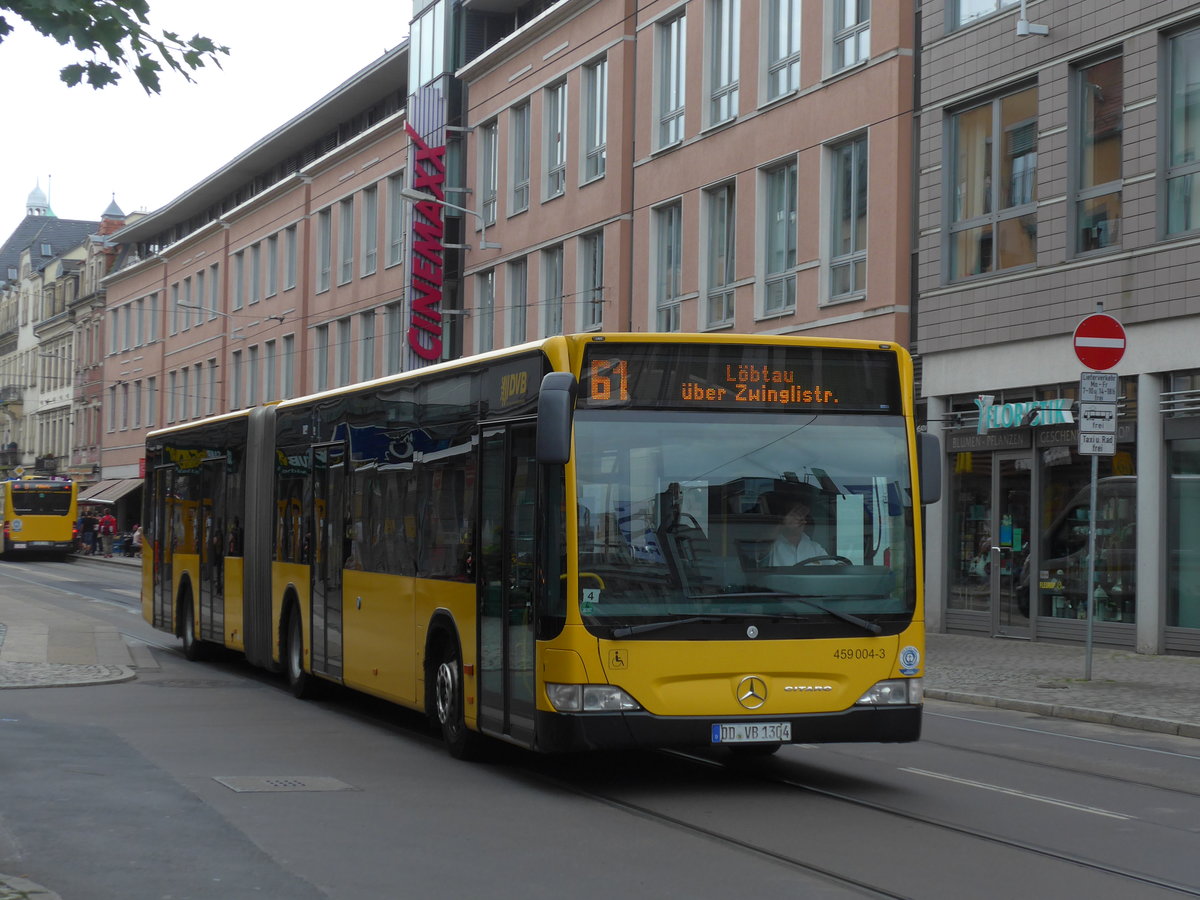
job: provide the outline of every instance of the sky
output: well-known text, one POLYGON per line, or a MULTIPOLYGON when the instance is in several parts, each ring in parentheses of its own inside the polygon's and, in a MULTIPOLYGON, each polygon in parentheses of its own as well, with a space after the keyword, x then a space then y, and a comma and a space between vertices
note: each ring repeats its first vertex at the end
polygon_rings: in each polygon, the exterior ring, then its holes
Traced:
POLYGON ((59 69, 86 56, 39 34, 15 15, 5 14, 15 31, 0 43, 0 82, 6 127, 0 155, 0 242, 6 240, 24 216, 28 195, 40 183, 56 216, 65 219, 98 220, 113 198, 125 213, 159 208, 195 185, 257 141, 304 110, 405 38, 411 16, 411 0, 291 0, 285 3, 265 3, 254 0, 150 0, 150 30, 176 32, 185 37, 199 33, 231 48, 229 55, 192 73, 194 84, 175 73, 161 73, 161 94, 148 96, 132 74, 99 91, 84 84, 69 88, 59 79, 59 69))

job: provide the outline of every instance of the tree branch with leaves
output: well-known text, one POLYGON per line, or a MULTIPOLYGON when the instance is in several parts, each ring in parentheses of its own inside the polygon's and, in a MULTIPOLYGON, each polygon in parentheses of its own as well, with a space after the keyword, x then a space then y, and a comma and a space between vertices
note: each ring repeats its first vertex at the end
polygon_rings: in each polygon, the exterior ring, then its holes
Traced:
POLYGON ((228 55, 229 49, 198 33, 188 40, 173 32, 152 30, 149 20, 150 9, 148 0, 0 0, 0 43, 12 32, 12 25, 2 13, 6 11, 23 19, 37 31, 64 46, 71 44, 92 58, 62 67, 60 77, 70 87, 85 82, 96 89, 119 82, 124 70, 131 71, 148 94, 161 92, 160 73, 170 69, 193 81, 191 73, 210 63, 220 68, 220 55, 228 55))

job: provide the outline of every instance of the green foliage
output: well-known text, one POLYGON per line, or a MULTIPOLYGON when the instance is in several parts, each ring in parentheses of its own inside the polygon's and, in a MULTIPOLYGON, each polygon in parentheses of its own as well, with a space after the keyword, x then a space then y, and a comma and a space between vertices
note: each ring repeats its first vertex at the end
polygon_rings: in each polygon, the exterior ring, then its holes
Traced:
MULTIPOLYGON (((85 82, 97 90, 120 80, 123 69, 131 71, 147 93, 160 93, 159 74, 166 68, 177 72, 189 81, 193 80, 190 73, 210 63, 220 67, 219 55, 228 55, 229 49, 198 33, 188 40, 169 30, 156 33, 150 30, 148 0, 0 0, 0 12, 7 11, 25 20, 40 33, 64 45, 71 44, 92 58, 63 67, 60 76, 67 85, 74 86, 85 82)), ((12 30, 12 25, 0 14, 0 43, 12 30)))

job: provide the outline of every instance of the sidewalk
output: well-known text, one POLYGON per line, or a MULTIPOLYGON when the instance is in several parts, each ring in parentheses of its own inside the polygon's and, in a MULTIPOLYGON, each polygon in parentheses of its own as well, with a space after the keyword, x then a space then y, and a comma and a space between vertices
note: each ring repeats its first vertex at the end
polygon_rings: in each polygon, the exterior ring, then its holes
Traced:
POLYGON ((1092 647, 1091 680, 1084 680, 1087 648, 1083 645, 1067 645, 966 635, 931 634, 927 636, 927 663, 924 684, 926 697, 1030 712, 1042 715, 1200 738, 1200 657, 1138 654, 1128 650, 1092 647))
MULTIPOLYGON (((52 608, 17 597, 0 595, 0 689, 82 685, 125 681, 136 677, 131 651, 114 626, 100 624, 90 617, 52 608)), ((130 558, 76 557, 78 564, 89 566, 110 565, 140 566, 140 560, 130 558)), ((0 889, 0 900, 5 896, 0 889)))

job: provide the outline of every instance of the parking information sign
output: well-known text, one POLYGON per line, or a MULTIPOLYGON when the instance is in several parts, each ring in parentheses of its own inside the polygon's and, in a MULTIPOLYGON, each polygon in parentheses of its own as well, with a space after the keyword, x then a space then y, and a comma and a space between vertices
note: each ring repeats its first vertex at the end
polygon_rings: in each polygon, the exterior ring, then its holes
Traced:
POLYGON ((1079 425, 1078 452, 1082 455, 1116 455, 1117 401, 1119 382, 1117 373, 1083 372, 1080 379, 1079 425))
POLYGON ((1115 373, 1089 371, 1081 373, 1080 380, 1080 402, 1097 402, 1116 403, 1118 390, 1119 376, 1115 373))

